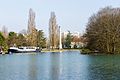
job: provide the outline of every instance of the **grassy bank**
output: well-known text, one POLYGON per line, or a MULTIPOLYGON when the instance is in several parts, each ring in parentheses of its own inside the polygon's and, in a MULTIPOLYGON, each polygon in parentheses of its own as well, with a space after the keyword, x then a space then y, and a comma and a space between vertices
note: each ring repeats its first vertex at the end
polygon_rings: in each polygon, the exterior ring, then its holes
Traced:
POLYGON ((80 51, 80 49, 60 49, 62 50, 56 49, 51 50, 45 49, 44 49, 40 52, 58 52, 71 51, 80 51))

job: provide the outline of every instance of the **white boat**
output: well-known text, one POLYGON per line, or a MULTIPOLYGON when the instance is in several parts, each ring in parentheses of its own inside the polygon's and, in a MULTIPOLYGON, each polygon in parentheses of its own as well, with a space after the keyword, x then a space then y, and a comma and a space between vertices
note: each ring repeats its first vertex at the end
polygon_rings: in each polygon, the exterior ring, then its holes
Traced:
POLYGON ((40 51, 38 47, 18 47, 20 48, 14 47, 10 47, 8 50, 9 55, 11 53, 22 53, 35 52, 40 52, 41 50, 40 51))

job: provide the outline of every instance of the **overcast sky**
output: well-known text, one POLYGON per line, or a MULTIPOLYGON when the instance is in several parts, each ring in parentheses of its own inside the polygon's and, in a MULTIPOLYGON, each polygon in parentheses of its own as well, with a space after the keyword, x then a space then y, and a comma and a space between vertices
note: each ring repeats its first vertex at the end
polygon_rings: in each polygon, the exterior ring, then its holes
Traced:
POLYGON ((100 8, 103 8, 107 6, 118 7, 120 7, 120 0, 0 0, 0 27, 4 25, 8 28, 9 31, 13 31, 18 32, 22 30, 23 29, 27 29, 28 21, 28 13, 30 8, 32 8, 36 14, 36 23, 37 29, 41 29, 44 30, 45 34, 48 35, 49 20, 51 11, 53 11, 55 12, 58 25, 61 26, 62 30, 62 32, 69 30, 72 32, 78 32, 83 33, 85 31, 86 25, 88 21, 88 19, 92 14, 97 12, 100 8))

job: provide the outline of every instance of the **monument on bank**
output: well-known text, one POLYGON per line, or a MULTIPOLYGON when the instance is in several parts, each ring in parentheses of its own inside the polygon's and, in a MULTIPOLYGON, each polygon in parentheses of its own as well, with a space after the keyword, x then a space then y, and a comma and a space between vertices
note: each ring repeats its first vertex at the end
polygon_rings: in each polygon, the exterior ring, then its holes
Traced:
POLYGON ((62 49, 62 45, 61 36, 61 27, 59 25, 59 49, 61 50, 62 49))

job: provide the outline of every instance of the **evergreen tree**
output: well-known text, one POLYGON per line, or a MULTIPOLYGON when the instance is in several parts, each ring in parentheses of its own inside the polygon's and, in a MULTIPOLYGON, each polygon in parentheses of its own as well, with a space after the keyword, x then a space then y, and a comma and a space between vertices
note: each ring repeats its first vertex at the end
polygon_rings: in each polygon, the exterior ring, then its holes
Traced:
POLYGON ((18 34, 17 39, 17 46, 27 46, 27 42, 25 36, 22 34, 18 34))
POLYGON ((69 30, 67 36, 65 40, 65 45, 67 48, 71 48, 72 36, 69 30))
POLYGON ((8 42, 8 46, 16 46, 17 42, 17 34, 14 32, 9 32, 8 39, 7 44, 8 42))
POLYGON ((45 39, 43 30, 39 30, 37 36, 37 46, 40 48, 45 48, 46 46, 46 37, 45 39))

